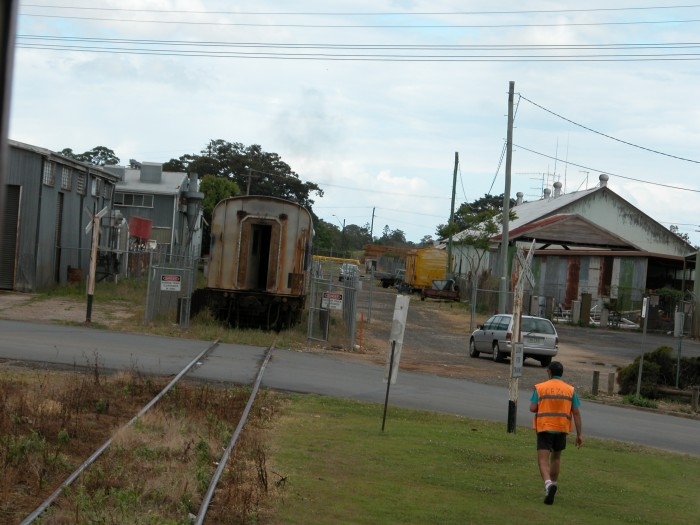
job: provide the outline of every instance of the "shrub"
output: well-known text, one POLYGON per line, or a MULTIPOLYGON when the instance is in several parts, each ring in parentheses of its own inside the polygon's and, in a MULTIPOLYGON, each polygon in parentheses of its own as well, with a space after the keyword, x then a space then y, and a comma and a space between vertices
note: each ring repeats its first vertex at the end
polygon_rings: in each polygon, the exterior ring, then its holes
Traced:
MULTIPOLYGON (((640 387, 640 395, 650 399, 657 399, 661 397, 658 387, 675 386, 676 382, 676 368, 677 360, 674 350, 668 346, 661 346, 652 352, 644 353, 642 380, 640 387)), ((680 365, 679 388, 684 388, 700 384, 700 358, 688 358, 682 357, 680 365)), ((637 357, 631 364, 623 368, 618 372, 617 381, 620 387, 620 393, 623 395, 636 393, 640 357, 637 357)))

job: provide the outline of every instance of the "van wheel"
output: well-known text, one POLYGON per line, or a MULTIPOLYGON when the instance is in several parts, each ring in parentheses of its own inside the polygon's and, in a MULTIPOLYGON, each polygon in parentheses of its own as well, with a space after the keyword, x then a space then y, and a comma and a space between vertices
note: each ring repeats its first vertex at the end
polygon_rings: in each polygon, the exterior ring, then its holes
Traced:
POLYGON ((494 362, 499 362, 503 360, 503 355, 499 350, 498 342, 496 341, 495 341, 492 346, 492 350, 493 352, 492 357, 494 362))
POLYGON ((476 350, 474 341, 475 340, 471 339, 469 345, 469 353, 470 357, 474 358, 478 358, 480 354, 480 352, 476 350))
POLYGON ((540 362, 542 367, 548 367, 552 360, 552 357, 550 356, 546 357, 544 357, 539 359, 540 362))

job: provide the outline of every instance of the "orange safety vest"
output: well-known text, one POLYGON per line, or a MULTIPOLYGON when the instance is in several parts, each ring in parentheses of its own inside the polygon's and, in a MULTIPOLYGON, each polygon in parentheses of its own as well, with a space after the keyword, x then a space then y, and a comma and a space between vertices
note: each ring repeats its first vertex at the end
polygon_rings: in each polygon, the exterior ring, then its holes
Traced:
POLYGON ((569 433, 572 429, 572 406, 574 391, 574 387, 559 379, 552 379, 545 382, 534 385, 538 395, 538 411, 534 417, 533 425, 537 432, 547 431, 569 433))

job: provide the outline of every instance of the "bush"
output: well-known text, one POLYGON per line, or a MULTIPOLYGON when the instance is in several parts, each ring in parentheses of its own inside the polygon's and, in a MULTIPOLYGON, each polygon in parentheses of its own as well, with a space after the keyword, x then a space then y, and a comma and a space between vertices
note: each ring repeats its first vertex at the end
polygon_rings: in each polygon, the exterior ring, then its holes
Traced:
MULTIPOLYGON (((660 399, 659 387, 675 387, 676 381, 676 367, 677 359, 674 350, 668 346, 662 346, 651 352, 645 353, 644 357, 640 395, 649 399, 660 399)), ((682 357, 680 365, 679 388, 683 389, 689 387, 700 384, 700 358, 688 358, 682 357)), ((617 381, 620 387, 620 393, 624 395, 636 393, 640 357, 636 357, 633 363, 618 371, 617 381)))

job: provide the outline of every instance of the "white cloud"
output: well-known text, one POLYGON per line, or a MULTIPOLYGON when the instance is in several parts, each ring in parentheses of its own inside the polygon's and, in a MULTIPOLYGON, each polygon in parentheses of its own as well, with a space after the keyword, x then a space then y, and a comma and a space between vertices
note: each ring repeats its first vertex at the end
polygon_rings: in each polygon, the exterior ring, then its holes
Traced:
MULTIPOLYGON (((700 74, 693 61, 538 62, 534 61, 385 61, 191 57, 94 53, 17 49, 10 138, 53 149, 69 147, 80 152, 101 144, 112 148, 123 161, 133 158, 158 162, 201 150, 211 138, 259 145, 278 154, 303 178, 323 186, 326 196, 316 200, 315 213, 332 222, 334 214, 359 225, 370 221, 374 210, 375 224, 405 231, 409 239, 417 241, 449 216, 455 151, 460 157, 456 204, 477 199, 489 191, 500 195, 504 186, 504 164, 493 182, 505 139, 508 81, 515 81, 515 92, 575 122, 636 144, 690 159, 696 158, 700 117, 693 89, 700 74)), ((504 5, 483 1, 466 3, 455 0, 300 2, 265 1, 109 0, 89 7, 113 7, 124 11, 95 11, 22 7, 19 34, 212 42, 361 45, 553 45, 693 42, 698 23, 583 25, 587 23, 700 19, 699 7, 671 10, 585 11, 608 4, 583 5, 572 0, 550 3, 526 1, 504 5), (434 13, 415 16, 282 15, 289 12, 320 13, 434 13), (480 11, 523 11, 548 9, 571 10, 557 13, 459 14, 480 11), (91 17, 87 20, 30 17, 31 13, 91 17), (93 20, 111 17, 131 22, 93 20), (338 27, 374 24, 372 28, 338 27), (414 28, 389 27, 414 24, 414 28)), ((566 180, 567 191, 596 183, 599 172, 697 188, 699 165, 654 154, 596 135, 520 99, 513 143, 560 160, 514 148, 512 189, 533 197, 556 179, 566 180)), ((695 205, 697 193, 656 187, 612 176, 609 186, 663 224, 700 224, 695 205)), ((249 47, 238 52, 359 54, 359 49, 265 49, 249 47)), ((492 48, 477 52, 482 55, 565 55, 573 51, 512 50, 501 52, 492 48)), ((366 53, 396 55, 400 50, 376 48, 366 53)), ((634 1, 621 0, 614 7, 638 7, 634 1)), ((579 55, 600 55, 599 49, 580 49, 579 55)), ((700 245, 695 226, 685 230, 700 245)), ((427 55, 445 55, 447 51, 433 48, 427 55)), ((209 46, 208 53, 225 49, 209 46)), ((629 50, 610 51, 630 55, 629 50)))

